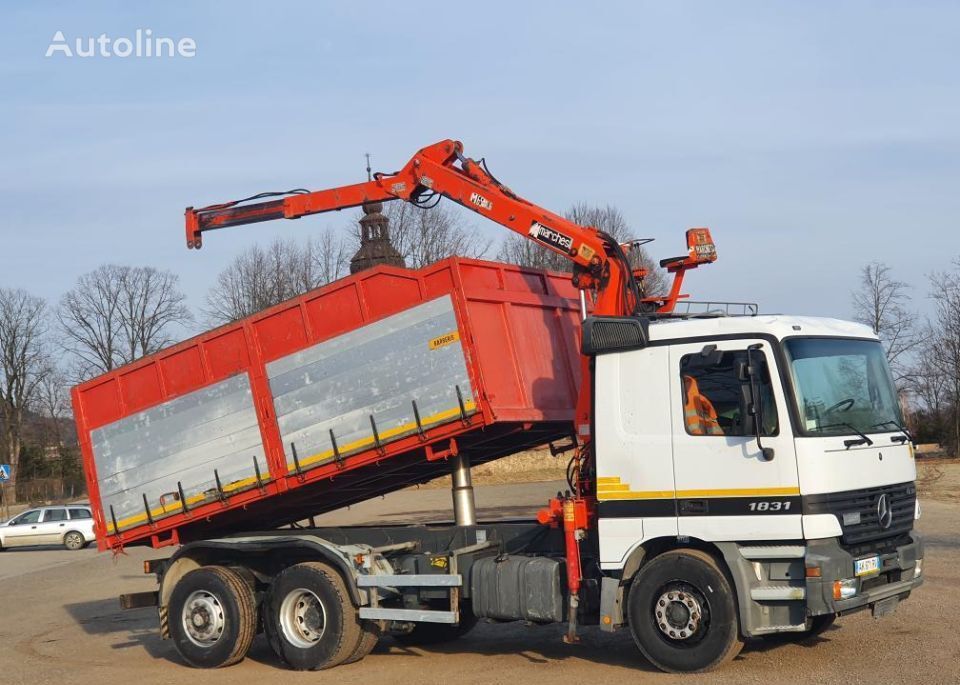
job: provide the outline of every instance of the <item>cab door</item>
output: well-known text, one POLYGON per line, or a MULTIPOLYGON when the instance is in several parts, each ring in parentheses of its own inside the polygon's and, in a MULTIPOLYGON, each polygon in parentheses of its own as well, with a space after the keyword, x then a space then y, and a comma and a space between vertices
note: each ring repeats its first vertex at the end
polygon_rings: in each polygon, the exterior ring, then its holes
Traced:
POLYGON ((736 339, 671 346, 671 417, 679 534, 706 540, 766 540, 802 538, 800 494, 795 449, 786 400, 771 342, 759 339, 736 339), (760 426, 759 446, 755 429, 760 426))

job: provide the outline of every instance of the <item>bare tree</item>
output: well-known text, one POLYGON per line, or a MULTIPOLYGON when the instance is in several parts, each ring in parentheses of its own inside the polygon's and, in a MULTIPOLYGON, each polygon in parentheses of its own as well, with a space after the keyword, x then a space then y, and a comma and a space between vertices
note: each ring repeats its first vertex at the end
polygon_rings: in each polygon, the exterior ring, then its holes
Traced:
POLYGON ((942 424, 949 402, 949 394, 948 379, 940 367, 938 359, 937 336, 933 328, 929 325, 923 336, 923 341, 913 356, 913 364, 908 376, 908 388, 913 398, 913 402, 922 411, 925 418, 925 433, 940 435, 942 424))
POLYGON ((46 302, 20 289, 0 289, 0 416, 3 420, 4 448, 9 462, 17 473, 23 440, 23 430, 26 413, 37 399, 38 389, 49 366, 46 344, 48 330, 46 302))
POLYGON ((36 408, 46 421, 48 425, 47 433, 53 438, 53 443, 59 447, 62 442, 61 420, 69 416, 71 411, 69 392, 69 381, 64 373, 48 360, 46 368, 42 374, 37 389, 36 408))
MULTIPOLYGON (((503 244, 498 254, 500 260, 525 266, 562 272, 572 272, 572 262, 567 258, 520 235, 509 235, 503 244)), ((565 218, 579 225, 594 227, 608 234, 620 243, 626 243, 635 238, 625 218, 619 209, 611 205, 595 206, 584 203, 576 203, 563 214, 565 218)), ((656 295, 665 293, 667 289, 667 281, 665 273, 651 258, 643 247, 637 246, 628 250, 628 258, 634 268, 644 268, 647 272, 644 282, 644 292, 648 295, 656 295)))
POLYGON ((192 320, 175 274, 150 267, 104 265, 79 278, 75 287, 64 295, 57 311, 66 350, 72 354, 77 366, 75 373, 79 381, 110 370, 165 347, 174 341, 174 331, 192 320))
MULTIPOLYGON (((407 202, 393 201, 385 204, 383 213, 388 218, 391 242, 404 259, 409 268, 420 268, 453 255, 475 258, 483 258, 491 251, 492 241, 480 234, 472 224, 465 223, 453 208, 444 204, 428 209, 418 207, 407 202)), ((354 233, 355 242, 359 244, 359 226, 354 233)))
POLYGON ((322 284, 330 283, 342 277, 346 272, 349 262, 348 245, 340 236, 336 236, 331 232, 325 232, 320 237, 309 243, 309 251, 308 261, 312 266, 317 280, 322 284))
POLYGON ((853 315, 856 320, 871 327, 883 343, 887 359, 898 385, 902 385, 908 373, 907 363, 909 354, 917 349, 923 339, 918 326, 917 314, 910 304, 909 286, 893 277, 891 268, 882 262, 872 262, 861 269, 860 286, 852 295, 853 315))
POLYGON ((935 316, 932 326, 933 334, 929 348, 930 354, 928 362, 932 367, 931 371, 941 373, 951 407, 952 417, 949 441, 955 449, 960 449, 960 258, 956 258, 952 265, 952 270, 933 274, 930 277, 935 316))
POLYGON ((220 273, 206 298, 205 315, 211 323, 220 324, 240 319, 337 279, 344 274, 347 263, 347 247, 342 239, 326 233, 318 239, 301 242, 290 239, 276 239, 265 248, 256 244, 238 255, 229 266, 220 273))

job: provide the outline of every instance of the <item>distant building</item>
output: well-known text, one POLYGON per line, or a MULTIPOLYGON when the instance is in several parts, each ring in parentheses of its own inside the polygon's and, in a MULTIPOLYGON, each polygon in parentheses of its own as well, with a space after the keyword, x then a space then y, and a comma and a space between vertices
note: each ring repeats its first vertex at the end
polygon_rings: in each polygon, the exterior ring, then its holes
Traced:
POLYGON ((350 261, 350 273, 354 274, 381 264, 386 264, 402 268, 406 267, 403 257, 391 242, 388 219, 382 212, 382 203, 372 202, 363 205, 364 216, 360 220, 360 246, 357 252, 350 261))

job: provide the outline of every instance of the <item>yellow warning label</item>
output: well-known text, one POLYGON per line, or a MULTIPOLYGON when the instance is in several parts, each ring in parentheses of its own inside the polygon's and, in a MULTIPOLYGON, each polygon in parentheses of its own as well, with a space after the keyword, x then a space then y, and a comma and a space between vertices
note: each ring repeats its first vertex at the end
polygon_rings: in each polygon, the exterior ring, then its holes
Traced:
POLYGON ((434 350, 454 343, 460 340, 460 336, 458 331, 453 331, 451 332, 434 338, 429 341, 429 349, 434 350))

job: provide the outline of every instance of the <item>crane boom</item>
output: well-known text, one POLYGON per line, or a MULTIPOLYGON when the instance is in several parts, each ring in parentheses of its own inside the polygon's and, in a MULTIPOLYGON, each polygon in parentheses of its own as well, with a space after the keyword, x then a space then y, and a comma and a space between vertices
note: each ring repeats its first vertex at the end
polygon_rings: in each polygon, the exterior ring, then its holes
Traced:
POLYGON ((582 226, 519 197, 489 173, 484 164, 465 157, 461 142, 448 139, 421 149, 397 173, 376 175, 369 181, 318 191, 291 191, 279 199, 251 202, 274 194, 263 194, 244 200, 186 210, 186 236, 188 248, 201 248, 203 232, 217 229, 278 219, 296 219, 304 216, 355 207, 367 203, 399 199, 419 205, 438 194, 564 256, 574 264, 574 285, 593 294, 593 311, 598 314, 618 316, 636 315, 643 311, 671 312, 680 294, 680 285, 686 270, 716 260, 716 253, 708 229, 700 228, 687 231, 688 254, 660 263, 675 277, 670 292, 666 297, 644 297, 630 264, 623 246, 598 228, 582 226))

